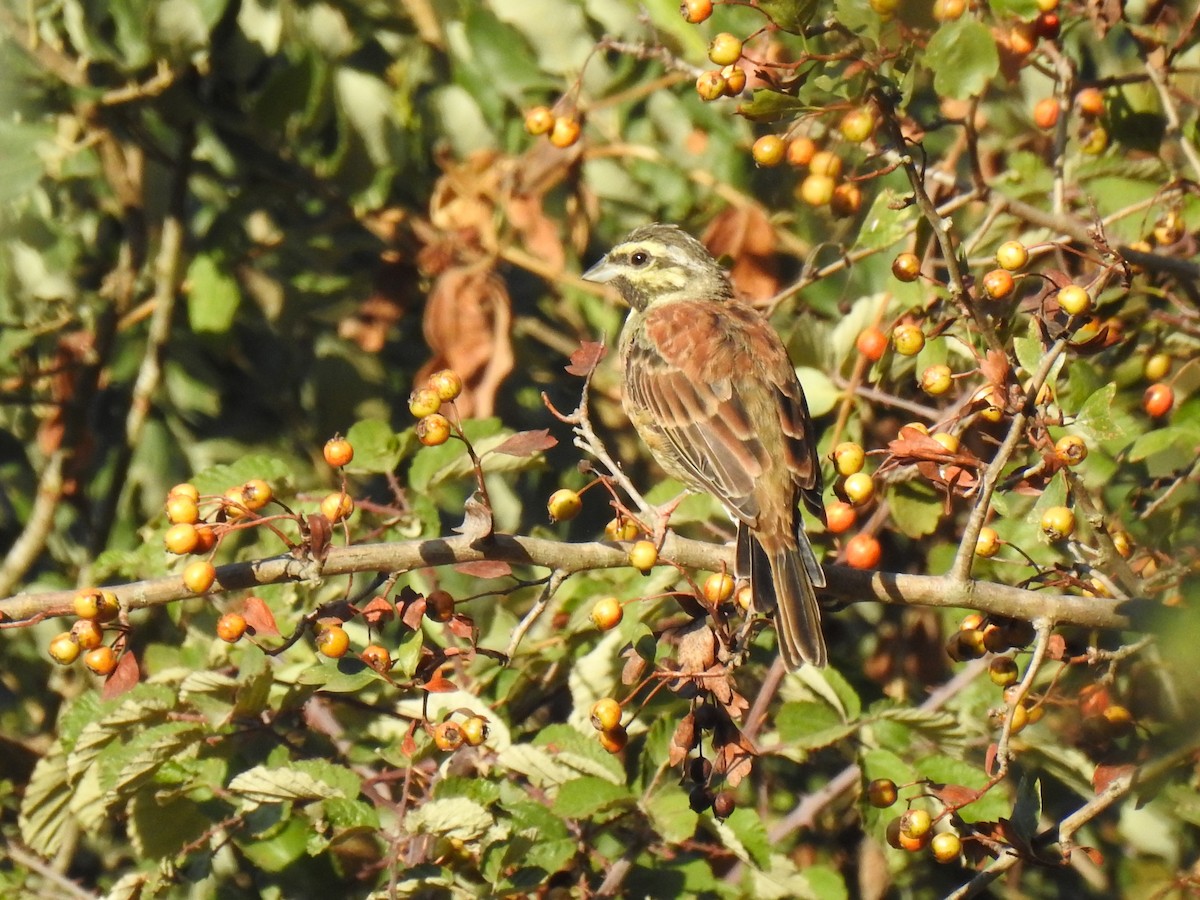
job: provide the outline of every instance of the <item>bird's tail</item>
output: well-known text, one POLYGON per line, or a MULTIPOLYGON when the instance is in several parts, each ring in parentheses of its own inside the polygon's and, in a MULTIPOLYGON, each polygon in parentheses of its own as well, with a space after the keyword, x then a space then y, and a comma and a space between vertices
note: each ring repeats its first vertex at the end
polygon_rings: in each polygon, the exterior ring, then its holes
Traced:
POLYGON ((819 606, 815 595, 814 582, 825 585, 824 575, 805 537, 801 534, 797 546, 764 547, 745 526, 740 526, 737 545, 737 567, 739 577, 749 577, 756 610, 763 612, 776 610, 776 625, 781 655, 789 670, 797 670, 804 662, 823 667, 827 662, 827 651, 821 627, 819 606))

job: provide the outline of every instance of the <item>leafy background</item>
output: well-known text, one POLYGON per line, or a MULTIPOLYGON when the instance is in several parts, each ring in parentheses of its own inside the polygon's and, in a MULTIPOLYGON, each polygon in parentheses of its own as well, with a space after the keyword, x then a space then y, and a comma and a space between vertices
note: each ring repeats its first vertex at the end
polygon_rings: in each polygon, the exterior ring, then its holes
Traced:
MULTIPOLYGON (((1 5, 0 247, 0 589, 5 663, 1 680, 3 893, 14 896, 524 895, 878 896, 976 891, 998 876, 1031 896, 1183 896, 1196 882, 1195 730, 1182 713, 1196 700, 1197 392, 1195 4, 1062 3, 1060 34, 1024 57, 1012 45, 1040 14, 1032 0, 1004 0, 939 23, 928 4, 906 3, 891 19, 861 0, 723 6, 697 27, 671 2, 340 3, 65 0, 1 5), (574 522, 547 524, 545 498, 592 482, 568 428, 549 413, 578 406, 584 382, 563 370, 581 342, 614 338, 623 313, 576 275, 634 224, 678 221, 730 259, 742 294, 768 310, 797 362, 828 450, 849 438, 870 449, 882 496, 858 525, 882 541, 881 571, 938 577, 955 560, 972 505, 890 443, 909 419, 949 422, 985 461, 1008 432, 970 415, 987 321, 1019 384, 1053 351, 1052 396, 1028 421, 992 505, 1004 552, 972 570, 979 580, 1080 596, 1098 574, 1159 637, 1087 626, 1087 614, 1015 654, 1046 716, 1018 734, 983 662, 953 662, 944 650, 970 603, 941 581, 912 603, 849 602, 826 617, 834 666, 780 680, 767 630, 731 682, 758 708, 741 723, 755 743, 727 819, 692 809, 672 744, 690 703, 671 689, 630 696, 626 751, 605 753, 587 719, 597 697, 627 695, 625 646, 655 664, 673 657, 681 573, 662 566, 646 577, 595 549, 613 512, 597 487, 574 522), (377 638, 396 660, 390 674, 315 653, 305 617, 359 596, 383 565, 362 563, 356 576, 274 582, 192 598, 179 587, 125 616, 123 677, 106 684, 45 654, 63 620, 13 613, 37 591, 46 611, 81 584, 175 584, 183 562, 162 552, 166 491, 188 479, 208 496, 256 477, 305 515, 341 481, 320 457, 328 436, 348 433, 357 450, 347 485, 360 510, 333 543, 388 546, 452 535, 477 484, 461 443, 421 447, 406 399, 432 370, 450 366, 467 382, 457 408, 479 453, 515 433, 549 429, 556 447, 483 459, 496 530, 550 540, 568 577, 547 594, 544 567, 397 566, 409 600, 442 588, 461 600, 454 623, 347 621, 355 651, 377 638), (802 170, 754 165, 754 137, 789 131, 836 149, 864 194, 860 211, 840 218, 796 200, 802 170), (989 788, 939 824, 966 837, 967 858, 949 865, 886 845, 886 824, 909 804, 938 814, 989 788), (716 31, 750 36, 752 95, 706 104, 692 89, 716 31), (1000 242, 1016 237, 1038 250, 1013 299, 987 307, 977 285, 1000 242), (854 343, 864 328, 910 318, 932 337, 919 356, 865 364, 854 343), (891 107, 913 161, 901 161, 884 125, 861 147, 838 137, 840 116, 863 103, 891 107), (262 645, 279 646, 268 625, 302 638, 278 655, 213 636, 222 611, 254 608, 262 645), (525 111, 541 103, 583 122, 582 140, 563 149, 525 133, 525 111), (433 745, 433 725, 472 713, 489 719, 487 742, 446 754, 433 745), (1103 325, 1067 320, 1053 305, 1053 286, 1093 280, 1103 325), (1142 411, 1148 357, 1168 353, 1176 404, 1167 418, 1142 411), (1081 543, 1066 550, 1041 536, 1040 512, 1066 501, 1081 511, 1081 543), (1104 91, 1106 145, 1084 152, 1095 126, 1073 110, 1072 92, 1085 85, 1104 91), (1089 458, 1071 473, 1045 462, 1049 443, 1069 431, 1087 440, 1089 458), (915 376, 942 361, 964 376, 947 398, 923 396, 915 376), (608 594, 630 601, 620 627, 602 634, 587 619, 594 599, 608 594), (946 215, 955 252, 938 245, 937 219, 913 202, 913 176, 946 215), (873 809, 860 789, 877 777, 902 785, 898 807, 873 809), (930 278, 903 284, 889 270, 897 251, 916 250, 930 278), (1062 96, 1061 124, 1047 133, 1031 123, 1034 102, 1062 96), (1136 549, 1128 565, 1105 553, 1104 532, 1127 531, 1136 549), (1103 730, 1094 718, 1115 705, 1133 713, 1133 729, 1103 730), (446 652, 472 645, 502 653, 529 622, 512 661, 446 652), (998 740, 1013 756, 1001 779, 988 780, 998 740), (1106 247, 1140 261, 1126 281, 1106 247), (1102 217, 1105 244, 1087 232, 1102 217)), ((678 492, 646 459, 619 410, 619 376, 610 357, 593 373, 587 398, 597 437, 654 503, 678 492)), ((223 540, 216 562, 252 561, 284 552, 280 539, 258 527, 223 540)), ((671 520, 682 533, 711 542, 726 530, 710 500, 689 498, 671 520)), ((820 536, 827 563, 844 562, 844 536, 820 536)))

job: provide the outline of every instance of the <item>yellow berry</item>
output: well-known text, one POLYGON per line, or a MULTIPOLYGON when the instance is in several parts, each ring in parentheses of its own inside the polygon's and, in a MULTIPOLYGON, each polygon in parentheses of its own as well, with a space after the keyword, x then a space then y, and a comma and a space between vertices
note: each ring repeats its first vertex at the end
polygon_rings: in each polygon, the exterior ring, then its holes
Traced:
POLYGON ((653 542, 643 540, 635 543, 629 552, 629 559, 632 566, 646 575, 658 561, 658 550, 653 542))
POLYGON ((548 513, 552 522, 572 520, 578 516, 582 508, 581 497, 576 491, 564 488, 555 491, 550 497, 547 504, 548 513))
POLYGON ((600 731, 610 730, 620 725, 621 715, 621 706, 615 699, 606 697, 595 702, 591 710, 591 722, 594 728, 600 731))

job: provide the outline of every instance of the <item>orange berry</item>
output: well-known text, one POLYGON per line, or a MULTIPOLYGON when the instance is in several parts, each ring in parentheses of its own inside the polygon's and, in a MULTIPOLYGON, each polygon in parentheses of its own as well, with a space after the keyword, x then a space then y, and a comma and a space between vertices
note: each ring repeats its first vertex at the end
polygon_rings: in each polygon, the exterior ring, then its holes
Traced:
POLYGON ((728 85, 724 75, 718 70, 706 70, 699 75, 696 82, 696 88, 697 94, 703 101, 710 102, 725 96, 727 91, 728 85))
POLYGON ((370 668, 381 673, 386 673, 391 667, 392 661, 388 650, 380 644, 370 644, 360 653, 360 659, 370 668))
POLYGON ((712 0, 683 0, 680 6, 680 11, 685 20, 691 24, 698 24, 708 19, 711 15, 713 11, 713 4, 712 0))
POLYGON ((1058 440, 1055 445, 1055 457, 1065 465, 1070 466, 1078 465, 1088 456, 1088 448, 1082 438, 1076 435, 1066 435, 1058 440))
POLYGON ((1150 386, 1143 395, 1142 405, 1147 414, 1155 418, 1163 417, 1170 411, 1174 403, 1174 391, 1169 385, 1159 382, 1150 386))
POLYGON ((552 129, 554 122, 554 115, 550 108, 543 106, 536 106, 526 112, 524 121, 525 129, 530 135, 537 136, 548 133, 552 129))
POLYGON ((581 124, 573 117, 560 116, 555 119, 549 138, 551 144, 559 148, 564 149, 573 145, 578 141, 581 131, 581 124))
POLYGON ((856 522, 857 514, 853 506, 848 503, 839 500, 831 503, 826 507, 826 517, 828 530, 834 534, 840 534, 850 529, 856 522))
POLYGON ((216 578, 216 570, 212 563, 205 560, 194 560, 185 567, 182 578, 185 586, 195 594, 205 594, 213 585, 216 578))
POLYGON ((440 446, 448 440, 453 430, 448 419, 440 414, 435 413, 426 416, 419 421, 416 427, 416 434, 420 442, 426 446, 440 446))
POLYGON ((266 506, 273 497, 273 492, 269 483, 262 479, 253 479, 242 485, 241 492, 244 504, 252 511, 256 511, 266 506))
POLYGON ((327 441, 323 449, 324 458, 327 464, 335 468, 339 468, 348 464, 353 458, 354 451, 350 442, 344 438, 334 437, 327 441))
POLYGON ((1105 108, 1104 94, 1097 88, 1091 87, 1080 90, 1076 96, 1076 103, 1083 115, 1091 117, 1098 117, 1104 114, 1105 108))
POLYGON ((444 402, 450 402, 456 399, 461 393, 463 389, 463 382, 460 376, 454 371, 450 369, 444 369, 433 373, 429 378, 428 385, 439 397, 444 402))
POLYGON ((349 517, 354 512, 354 501, 347 494, 340 492, 333 492, 324 497, 320 504, 320 512, 331 522, 338 522, 349 517))
POLYGON ((447 752, 452 752, 461 747, 465 739, 458 723, 451 721, 446 721, 439 724, 434 731, 434 742, 438 749, 447 752))
POLYGON ((913 252, 902 252, 895 257, 891 267, 893 275, 899 280, 906 283, 911 283, 919 277, 921 265, 920 260, 913 252))
POLYGON ((786 151, 786 143, 779 135, 764 135, 757 139, 752 148, 752 155, 757 165, 764 167, 773 167, 778 165, 783 161, 786 151))
POLYGON ((599 630, 606 631, 616 627, 623 620, 623 607, 620 601, 614 597, 604 597, 597 601, 591 610, 590 619, 599 630))
POLYGON ((95 620, 81 619, 73 624, 70 632, 82 650, 86 651, 97 648, 103 641, 103 629, 95 620))
POLYGON ((877 567, 882 557, 882 549, 878 540, 872 535, 861 533, 851 538, 847 543, 845 549, 845 556, 848 566, 859 569, 869 569, 877 567))
POLYGON ((167 550, 172 553, 182 555, 192 552, 196 547, 199 539, 195 525, 187 523, 179 523, 171 526, 164 534, 164 543, 167 550))
POLYGON ((982 558, 990 558, 996 555, 1000 548, 1002 543, 998 534, 994 529, 989 526, 984 526, 980 531, 976 545, 975 553, 982 558))
POLYGON ((802 136, 792 140, 788 145, 786 158, 789 165, 798 167, 807 166, 811 161, 817 150, 815 142, 807 136, 802 136))
POLYGON ((316 634, 316 645, 318 652, 329 658, 340 658, 345 655, 349 647, 349 637, 344 628, 339 625, 327 625, 316 634))
POLYGON ((832 201, 837 185, 833 178, 825 175, 809 174, 801 183, 798 189, 799 198, 805 203, 811 206, 816 207, 827 205, 832 201))
POLYGON ((229 643, 235 643, 244 635, 248 627, 246 619, 239 613, 230 611, 223 614, 216 623, 216 634, 220 639, 229 643))
POLYGON ((1044 130, 1049 130, 1056 125, 1059 115, 1059 104, 1056 97, 1046 97, 1036 103, 1033 110, 1033 120, 1036 126, 1044 130))
POLYGON ((195 524, 199 519, 199 512, 197 502, 189 497, 179 495, 168 496, 166 507, 167 519, 173 524, 195 524))
POLYGON ((710 604, 715 605, 731 599, 736 585, 734 578, 727 573, 713 573, 706 578, 702 590, 704 597, 710 604))
POLYGON ((868 801, 872 807, 883 809, 894 805, 898 798, 898 790, 894 780, 883 778, 872 780, 868 785, 866 793, 868 801))
POLYGON ((877 361, 882 358, 887 347, 888 341, 887 337, 881 329, 873 326, 862 331, 856 340, 856 350, 871 361, 877 361))
POLYGON ((990 271, 984 276, 982 282, 985 294, 992 299, 999 300, 1004 299, 1011 295, 1015 287, 1015 281, 1010 272, 1003 268, 999 268, 990 271))
POLYGON ((614 754, 621 752, 627 744, 628 740, 628 735, 626 730, 623 726, 619 725, 612 729, 603 731, 599 735, 601 746, 608 752, 614 754))
POLYGON ((855 215, 860 211, 862 204, 862 191, 855 183, 843 182, 835 187, 830 199, 830 208, 834 215, 841 217, 855 215))
POLYGON ((613 698, 605 697, 595 702, 592 708, 590 717, 593 727, 600 731, 611 730, 620 725, 622 711, 619 703, 613 698))
POLYGON ((841 176, 843 166, 841 158, 835 153, 831 151, 820 151, 815 153, 809 163, 810 173, 817 175, 823 175, 835 180, 841 176))
POLYGON ((107 676, 115 670, 118 659, 116 651, 107 646, 102 646, 89 651, 84 658, 84 665, 95 674, 99 676, 107 676))

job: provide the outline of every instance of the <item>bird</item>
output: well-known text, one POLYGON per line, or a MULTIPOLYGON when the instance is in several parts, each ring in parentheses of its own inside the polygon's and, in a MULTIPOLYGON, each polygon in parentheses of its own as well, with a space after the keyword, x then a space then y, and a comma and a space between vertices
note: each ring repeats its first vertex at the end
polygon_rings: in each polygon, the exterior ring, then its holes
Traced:
POLYGON ((735 575, 750 582, 753 610, 764 613, 774 610, 780 654, 789 670, 827 664, 827 651, 815 589, 826 587, 825 576, 805 532, 800 502, 824 523, 821 473, 816 436, 803 389, 782 340, 763 314, 737 299, 728 273, 700 241, 676 225, 657 223, 636 228, 581 276, 587 281, 611 285, 631 309, 619 337, 619 357, 623 372, 622 404, 629 420, 662 469, 692 491, 707 492, 720 502, 736 525, 735 575))

